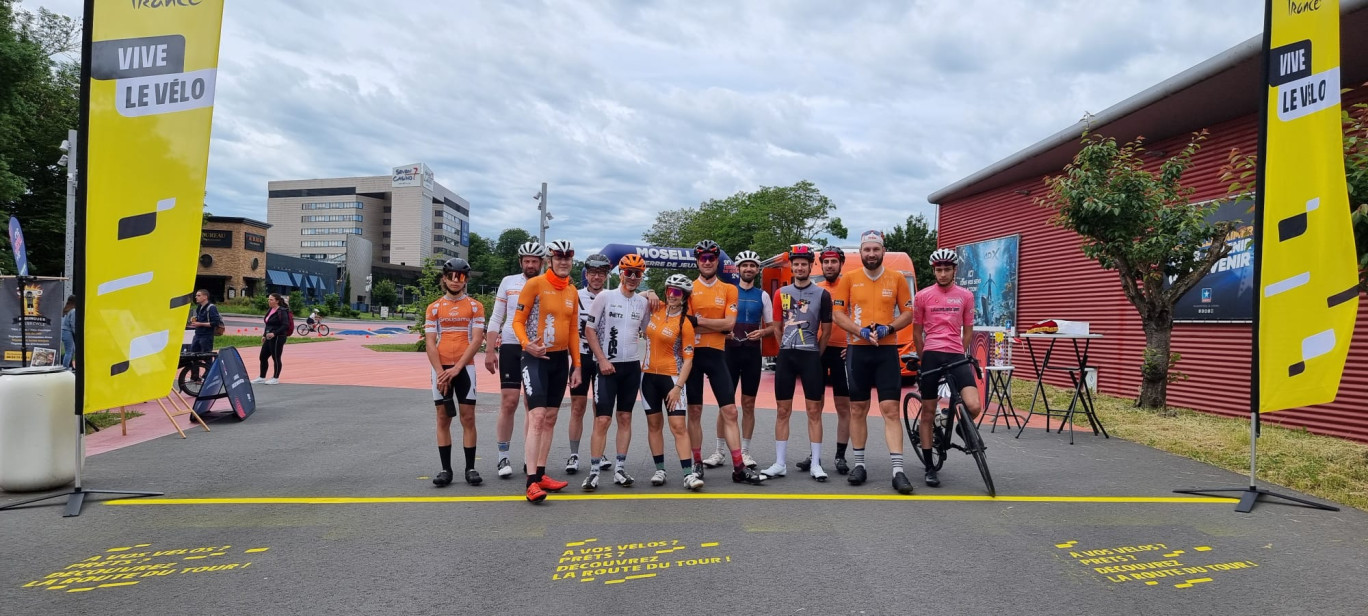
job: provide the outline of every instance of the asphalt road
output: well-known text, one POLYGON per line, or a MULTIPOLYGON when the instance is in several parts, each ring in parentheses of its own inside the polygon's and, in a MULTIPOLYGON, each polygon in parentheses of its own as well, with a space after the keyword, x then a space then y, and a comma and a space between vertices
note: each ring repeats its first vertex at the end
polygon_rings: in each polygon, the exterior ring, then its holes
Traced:
MULTIPOLYGON (((481 486, 432 487, 428 476, 437 470, 429 395, 419 389, 282 385, 258 388, 259 410, 248 421, 212 423, 213 432, 163 438, 96 456, 86 461, 86 488, 164 490, 164 498, 93 502, 79 518, 61 518, 61 502, 0 513, 0 604, 5 614, 131 613, 266 614, 666 614, 729 613, 762 614, 1362 614, 1367 613, 1368 514, 1351 508, 1335 513, 1262 503, 1250 514, 1233 513, 1233 501, 1190 500, 1170 490, 1190 486, 1242 485, 1246 478, 1118 439, 1081 434, 1071 447, 1066 436, 1030 429, 1018 440, 1001 430, 985 436, 999 496, 989 500, 970 458, 958 454, 947 462, 942 487, 902 497, 890 490, 887 450, 877 437, 869 447, 871 482, 854 488, 839 477, 820 485, 792 468, 808 448, 803 421, 795 417, 789 450, 790 476, 758 486, 733 485, 722 468, 709 473, 702 493, 687 494, 673 461, 667 486, 650 488, 644 417, 637 415, 629 466, 639 485, 626 490, 609 484, 588 495, 558 467, 568 453, 562 413, 551 457, 553 474, 573 485, 537 507, 522 500, 522 479, 500 480, 494 476, 494 413, 479 413, 481 486)), ((763 467, 773 460, 773 413, 761 411, 753 450, 763 467)), ((480 395, 480 409, 496 409, 496 396, 480 395)), ((705 436, 711 444, 713 408, 705 413, 705 436)), ((834 438, 834 416, 827 415, 827 452, 834 438)), ((514 463, 521 462, 521 444, 514 439, 514 463)), ((871 433, 880 435, 881 420, 870 419, 871 433)), ((1 505, 26 495, 0 494, 1 505)))

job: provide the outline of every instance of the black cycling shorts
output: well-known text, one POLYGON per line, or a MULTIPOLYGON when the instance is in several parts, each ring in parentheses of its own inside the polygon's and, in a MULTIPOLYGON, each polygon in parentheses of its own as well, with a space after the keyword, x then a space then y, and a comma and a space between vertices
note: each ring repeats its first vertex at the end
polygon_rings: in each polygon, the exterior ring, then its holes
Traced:
POLYGON ((614 374, 599 374, 594 392, 594 416, 599 417, 611 417, 614 411, 621 413, 630 413, 635 405, 641 382, 641 367, 639 362, 631 361, 627 362, 613 362, 614 374))
POLYGON ((964 354, 938 351, 925 351, 920 357, 920 370, 918 379, 919 391, 923 400, 934 398, 938 398, 937 393, 939 382, 946 380, 947 373, 952 376, 956 384, 961 390, 966 387, 977 386, 973 368, 970 364, 966 363, 946 371, 933 375, 931 379, 927 379, 925 375, 930 371, 965 358, 964 354))
POLYGON ((676 377, 664 375, 648 373, 642 375, 641 386, 641 392, 647 415, 659 414, 664 410, 667 416, 686 416, 685 396, 681 395, 678 403, 675 408, 665 409, 665 401, 670 390, 676 386, 676 377))
POLYGON ((841 353, 846 347, 829 347, 824 350, 821 360, 824 384, 831 388, 835 397, 849 397, 850 393, 846 362, 841 353))
POLYGON ((581 367, 580 369, 581 381, 579 385, 570 389, 570 396, 587 396, 598 374, 598 365, 592 354, 581 353, 581 367))
POLYGON ((729 342, 725 349, 725 357, 733 385, 739 384, 741 395, 753 397, 757 395, 760 383, 762 355, 760 344, 733 343, 729 342))
POLYGON ((869 402, 871 387, 877 389, 879 401, 898 401, 901 393, 901 371, 898 348, 891 345, 850 345, 847 349, 847 367, 851 402, 869 402))
MULTIPOLYGON (((437 385, 437 371, 431 371, 431 386, 435 404, 444 406, 449 417, 457 416, 456 402, 462 405, 476 405, 475 385, 476 371, 474 366, 469 364, 452 379, 445 391, 440 391, 437 385)), ((450 369, 454 365, 443 365, 443 370, 450 369)))
POLYGON ((776 358, 774 387, 776 400, 793 400, 796 382, 801 379, 805 399, 809 401, 822 401, 824 396, 821 358, 818 352, 792 349, 781 349, 776 358))
POLYGON ((522 350, 519 344, 501 344, 498 351, 498 358, 501 389, 518 389, 522 388, 521 363, 522 350))
POLYGON ((523 390, 527 397, 526 405, 528 409, 547 407, 558 408, 564 399, 568 382, 569 372, 572 368, 568 351, 547 352, 544 358, 536 358, 524 352, 521 357, 523 390))
POLYGON ((705 375, 709 381, 711 389, 719 407, 735 404, 735 388, 731 381, 724 351, 712 348, 695 348, 691 371, 686 386, 686 394, 689 405, 702 405, 704 400, 703 395, 703 380, 705 375))

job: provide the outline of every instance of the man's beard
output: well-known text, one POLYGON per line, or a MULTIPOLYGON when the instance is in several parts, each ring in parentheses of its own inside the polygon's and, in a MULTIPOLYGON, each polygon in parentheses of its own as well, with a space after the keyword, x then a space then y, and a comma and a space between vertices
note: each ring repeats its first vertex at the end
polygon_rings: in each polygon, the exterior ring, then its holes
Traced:
POLYGON ((862 257, 862 262, 866 270, 874 270, 882 266, 883 256, 881 255, 877 257, 862 257))

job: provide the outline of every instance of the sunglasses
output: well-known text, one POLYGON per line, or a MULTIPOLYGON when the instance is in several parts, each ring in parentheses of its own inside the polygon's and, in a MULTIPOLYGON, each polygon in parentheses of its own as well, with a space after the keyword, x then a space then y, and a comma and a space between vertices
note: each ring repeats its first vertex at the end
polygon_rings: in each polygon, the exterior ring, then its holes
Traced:
POLYGON ((634 270, 631 269, 627 270, 621 270, 621 277, 626 278, 639 279, 643 277, 643 272, 639 270, 634 270))
POLYGON ((467 280, 468 276, 466 273, 458 272, 450 272, 445 275, 446 279, 453 281, 462 282, 467 280))
POLYGON ((567 251, 552 251, 551 255, 555 257, 566 258, 573 258, 575 254, 573 250, 567 251))
POLYGON ((682 297, 685 292, 681 289, 676 288, 672 287, 666 288, 666 295, 670 297, 682 297))
POLYGON ((718 256, 710 254, 697 255, 697 261, 706 263, 718 261, 718 256))

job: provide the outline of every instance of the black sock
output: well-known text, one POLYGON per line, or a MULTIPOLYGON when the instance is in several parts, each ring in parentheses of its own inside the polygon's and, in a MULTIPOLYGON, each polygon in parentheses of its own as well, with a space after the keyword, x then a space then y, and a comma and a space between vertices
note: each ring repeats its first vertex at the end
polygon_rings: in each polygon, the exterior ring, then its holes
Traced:
POLYGON ((474 468, 474 465, 476 453, 476 447, 464 447, 465 463, 465 470, 468 471, 474 468))
POLYGON ((438 447, 439 453, 439 457, 442 466, 442 470, 447 471, 451 471, 451 456, 452 446, 450 445, 438 447))
POLYGON ((921 453, 925 467, 929 470, 932 468, 933 464, 932 462, 933 458, 932 449, 921 448, 921 453))
POLYGON ((546 466, 538 466, 536 473, 538 480, 544 477, 546 470, 546 466))
POLYGON ((681 467, 685 472, 686 474, 692 470, 692 458, 684 458, 680 460, 681 467))
POLYGON ((836 442, 836 451, 835 458, 844 459, 848 443, 836 442))

